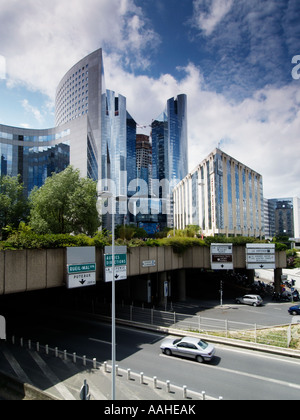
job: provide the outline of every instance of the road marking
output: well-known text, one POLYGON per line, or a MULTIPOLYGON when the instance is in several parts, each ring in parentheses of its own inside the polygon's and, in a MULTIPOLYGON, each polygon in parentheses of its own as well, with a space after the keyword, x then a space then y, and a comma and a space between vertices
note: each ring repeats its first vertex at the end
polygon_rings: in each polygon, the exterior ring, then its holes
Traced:
POLYGON ((105 341, 93 338, 89 338, 89 340, 95 342, 108 345, 111 345, 112 343, 108 341, 105 341))
MULTIPOLYGON (((300 391, 300 384, 296 384, 287 382, 280 380, 265 377, 245 372, 241 372, 239 371, 226 368, 224 368, 217 366, 201 364, 201 368, 213 369, 216 370, 241 376, 243 376, 258 380, 267 382, 275 384, 292 388, 299 389, 300 391)), ((186 363, 192 363, 194 364, 198 362, 182 359, 178 359, 186 363)), ((160 357, 164 357, 170 359, 170 356, 167 356, 163 354, 160 354, 160 357)))
POLYGON ((49 367, 46 362, 42 359, 38 353, 34 352, 30 352, 30 354, 42 371, 53 384, 54 387, 65 400, 76 400, 76 399, 73 395, 68 389, 55 374, 49 367))
POLYGON ((3 349, 2 351, 4 355, 7 360, 18 377, 20 379, 25 383, 31 384, 32 386, 32 382, 22 368, 18 362, 9 350, 3 349))

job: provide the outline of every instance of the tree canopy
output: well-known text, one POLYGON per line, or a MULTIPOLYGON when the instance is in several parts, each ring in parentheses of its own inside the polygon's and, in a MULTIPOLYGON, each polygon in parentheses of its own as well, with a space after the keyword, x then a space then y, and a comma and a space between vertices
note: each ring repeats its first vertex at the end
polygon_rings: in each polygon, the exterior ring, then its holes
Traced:
POLYGON ((24 190, 23 185, 21 182, 20 177, 1 176, 0 179, 0 237, 5 236, 5 229, 8 225, 14 228, 18 227, 21 221, 25 221, 27 219, 29 207, 28 206, 28 202, 24 194, 24 190))
POLYGON ((55 234, 64 234, 68 233, 93 235, 100 226, 100 222, 97 207, 97 184, 89 178, 80 178, 80 171, 70 166, 61 173, 54 174, 46 180, 45 184, 39 189, 35 188, 30 195, 31 212, 30 213, 30 225, 34 231, 40 234, 52 233, 55 234))

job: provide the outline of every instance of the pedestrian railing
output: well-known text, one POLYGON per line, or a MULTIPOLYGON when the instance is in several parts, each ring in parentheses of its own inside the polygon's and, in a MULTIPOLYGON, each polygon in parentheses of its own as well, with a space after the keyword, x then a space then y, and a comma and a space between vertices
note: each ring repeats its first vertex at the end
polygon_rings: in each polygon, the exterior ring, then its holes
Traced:
MULTIPOLYGON (((294 336, 298 334, 299 325, 268 326, 248 323, 244 323, 222 319, 214 319, 205 317, 198 315, 181 314, 176 312, 164 311, 152 308, 138 307, 131 305, 116 305, 116 318, 150 326, 170 328, 183 331, 187 333, 192 332, 207 335, 212 335, 227 338, 241 340, 254 343, 286 348, 290 348, 294 336)), ((110 311, 109 306, 104 305, 100 311, 105 312, 108 316, 110 311)))

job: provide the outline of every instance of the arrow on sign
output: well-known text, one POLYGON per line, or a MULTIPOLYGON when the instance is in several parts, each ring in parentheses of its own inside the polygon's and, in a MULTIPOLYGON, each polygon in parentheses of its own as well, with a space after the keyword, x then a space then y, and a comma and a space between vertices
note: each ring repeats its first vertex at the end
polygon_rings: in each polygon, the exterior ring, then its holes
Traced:
POLYGON ((119 277, 119 275, 116 275, 115 277, 116 281, 119 277))
POLYGON ((84 285, 86 282, 85 280, 82 280, 81 279, 80 284, 84 285))
POLYGON ((265 265, 261 265, 260 268, 263 268, 264 266, 265 265))

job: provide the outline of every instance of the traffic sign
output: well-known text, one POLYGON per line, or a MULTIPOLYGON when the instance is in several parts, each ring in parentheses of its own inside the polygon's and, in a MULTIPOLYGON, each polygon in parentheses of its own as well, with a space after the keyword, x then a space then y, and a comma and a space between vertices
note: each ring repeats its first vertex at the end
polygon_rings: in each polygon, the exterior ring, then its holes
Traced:
POLYGON ((246 263, 247 269, 276 269, 275 248, 275 244, 246 244, 246 263))
POLYGON ((68 247, 67 250, 66 272, 67 276, 66 285, 68 289, 80 288, 90 286, 96 285, 96 251, 95 247, 68 247))
MULTIPOLYGON (((114 275, 115 281, 127 280, 127 266, 115 266, 114 275)), ((112 282, 113 280, 113 271, 112 267, 106 267, 105 270, 105 282, 112 282)))
POLYGON ((112 265, 113 259, 112 255, 113 251, 112 247, 105 247, 104 263, 105 277, 105 282, 112 282, 114 277, 114 281, 127 280, 127 247, 123 246, 115 246, 114 249, 115 256, 114 259, 114 274, 113 271, 112 265))
MULTIPOLYGON (((115 266, 122 266, 127 265, 127 254, 115 254, 115 266)), ((105 267, 112 267, 112 255, 105 255, 105 267)))
POLYGON ((83 287, 92 286, 96 285, 96 272, 92 272, 88 273, 83 273, 68 275, 67 284, 68 289, 80 288, 83 287))
POLYGON ((80 398, 82 401, 89 400, 90 400, 90 396, 91 397, 89 393, 89 385, 88 385, 86 380, 84 380, 84 384, 81 389, 80 392, 80 398))
POLYGON ((96 264, 92 263, 94 264, 86 264, 70 265, 66 266, 68 267, 68 274, 75 274, 80 273, 91 272, 96 271, 96 264))
POLYGON ((233 245, 231 244, 211 244, 211 268, 214 270, 232 270, 233 268, 233 245))

